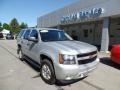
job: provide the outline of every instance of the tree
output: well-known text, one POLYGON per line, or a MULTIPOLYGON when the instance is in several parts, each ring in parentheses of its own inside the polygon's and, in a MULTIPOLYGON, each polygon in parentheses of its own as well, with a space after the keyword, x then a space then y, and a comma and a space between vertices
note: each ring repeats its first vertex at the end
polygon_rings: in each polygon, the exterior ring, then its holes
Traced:
POLYGON ((10 26, 6 23, 3 24, 3 29, 5 29, 10 30, 10 26))
POLYGON ((20 32, 19 31, 20 29, 19 24, 16 18, 13 18, 10 23, 11 32, 14 33, 20 32))
POLYGON ((0 21, 0 30, 1 32, 3 28, 2 27, 2 23, 0 21))
POLYGON ((23 29, 28 27, 28 25, 26 23, 22 22, 20 26, 20 29, 23 29))

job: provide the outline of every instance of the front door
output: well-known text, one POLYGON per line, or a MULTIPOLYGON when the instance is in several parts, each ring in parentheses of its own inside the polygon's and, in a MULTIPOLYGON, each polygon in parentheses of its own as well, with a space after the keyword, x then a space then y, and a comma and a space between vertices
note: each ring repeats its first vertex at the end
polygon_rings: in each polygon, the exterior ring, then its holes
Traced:
MULTIPOLYGON (((39 49, 39 41, 37 42, 29 41, 28 43, 29 47, 28 52, 29 50, 29 57, 33 59, 34 60, 39 63, 40 59, 39 51, 38 47, 39 49)), ((38 34, 37 30, 32 30, 31 35, 30 33, 30 37, 36 37, 34 38, 38 39, 38 34)))

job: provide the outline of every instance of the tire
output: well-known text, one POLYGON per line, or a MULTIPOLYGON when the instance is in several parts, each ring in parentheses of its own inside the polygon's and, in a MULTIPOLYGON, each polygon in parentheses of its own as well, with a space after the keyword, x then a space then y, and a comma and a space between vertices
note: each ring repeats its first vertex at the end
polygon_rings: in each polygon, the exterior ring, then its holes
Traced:
POLYGON ((24 61, 24 56, 22 52, 22 48, 20 48, 18 53, 19 57, 20 60, 23 61, 24 61))
POLYGON ((52 85, 55 84, 56 81, 54 69, 52 64, 48 59, 44 59, 42 62, 40 70, 41 77, 43 81, 44 81, 48 84, 52 85))

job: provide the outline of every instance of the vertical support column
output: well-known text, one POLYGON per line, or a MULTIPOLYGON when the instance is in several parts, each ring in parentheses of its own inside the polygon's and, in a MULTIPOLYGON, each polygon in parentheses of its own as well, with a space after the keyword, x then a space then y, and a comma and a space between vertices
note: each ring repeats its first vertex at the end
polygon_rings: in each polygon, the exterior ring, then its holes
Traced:
POLYGON ((102 34, 101 47, 101 51, 105 51, 106 53, 108 51, 109 43, 109 18, 104 18, 103 23, 102 34))

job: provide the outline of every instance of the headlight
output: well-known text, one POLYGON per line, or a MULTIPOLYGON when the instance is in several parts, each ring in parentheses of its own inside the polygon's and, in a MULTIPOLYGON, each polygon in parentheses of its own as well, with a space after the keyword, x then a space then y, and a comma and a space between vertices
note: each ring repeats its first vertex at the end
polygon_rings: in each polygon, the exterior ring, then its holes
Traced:
POLYGON ((66 55, 60 54, 59 56, 59 60, 60 64, 76 64, 75 57, 74 55, 66 55))

